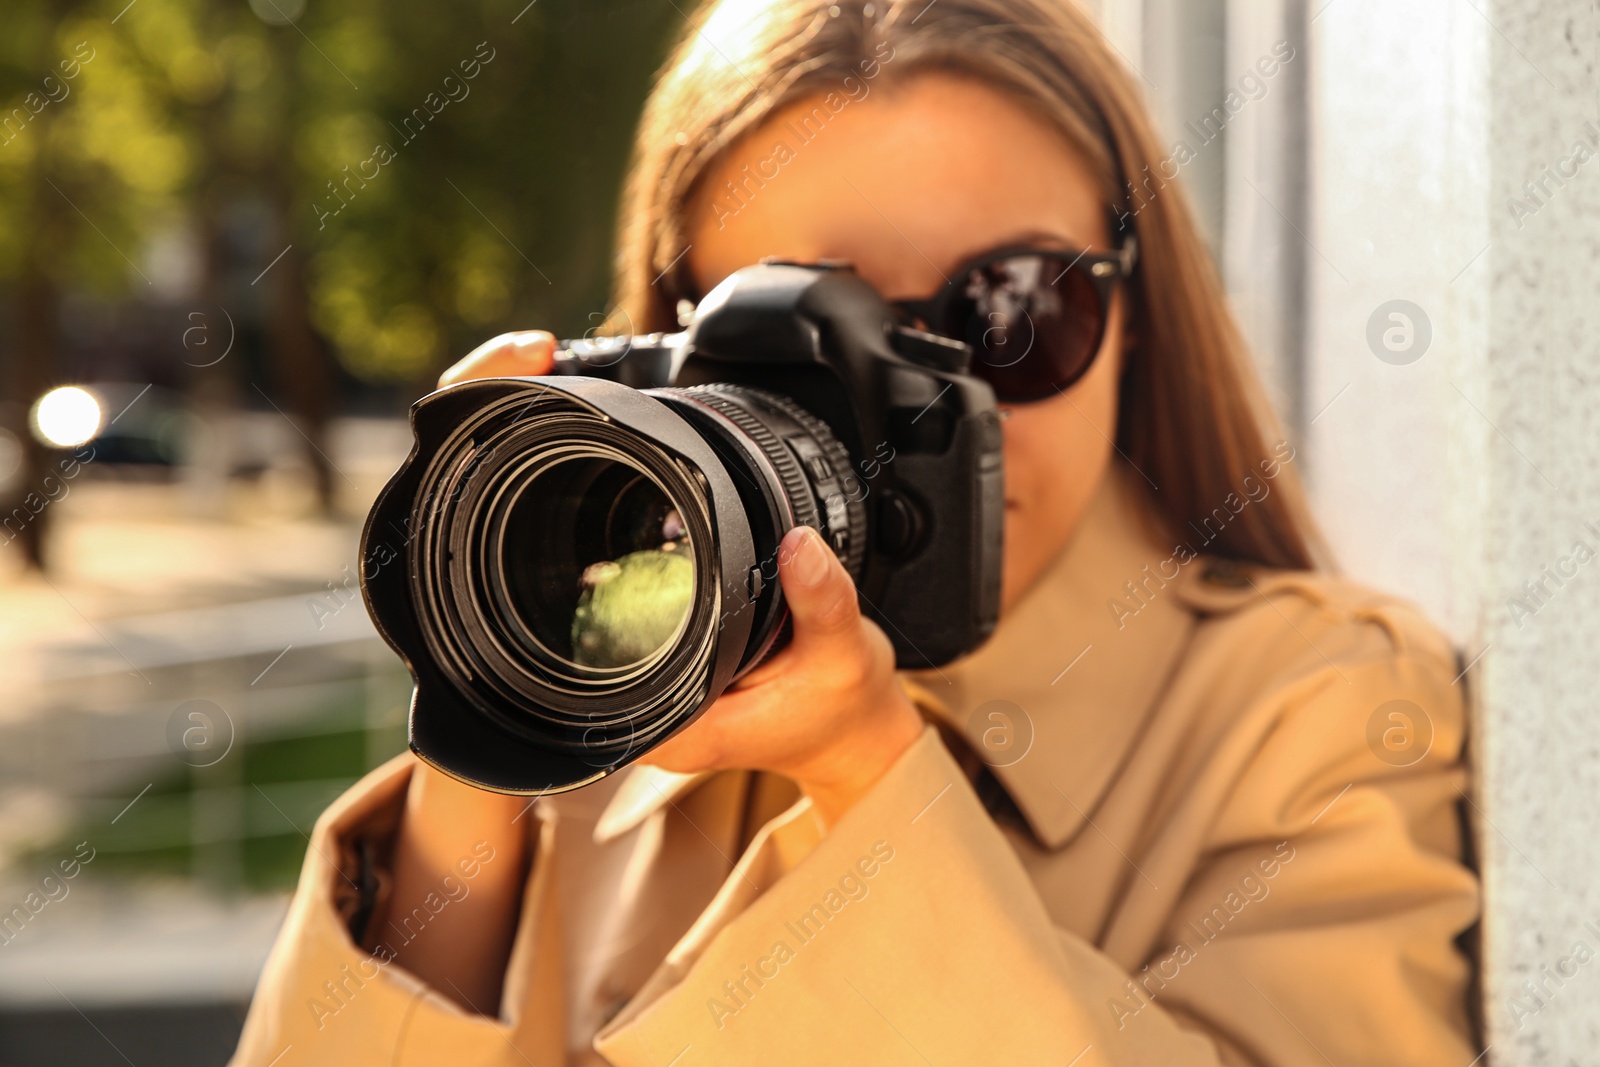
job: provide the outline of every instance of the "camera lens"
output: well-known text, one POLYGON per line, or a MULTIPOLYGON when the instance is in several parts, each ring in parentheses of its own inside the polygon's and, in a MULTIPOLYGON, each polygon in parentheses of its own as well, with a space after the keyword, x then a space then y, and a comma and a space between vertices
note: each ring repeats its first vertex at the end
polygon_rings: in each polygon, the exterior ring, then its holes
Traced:
POLYGON ((487 379, 444 390, 419 403, 413 414, 418 449, 375 507, 365 537, 370 547, 382 528, 404 532, 407 565, 367 577, 366 592, 381 631, 406 658, 418 680, 412 716, 412 747, 425 758, 471 781, 509 791, 540 792, 574 787, 627 762, 685 725, 740 675, 781 646, 789 634, 778 576, 777 548, 786 531, 799 523, 816 527, 857 577, 866 541, 865 516, 847 452, 826 425, 783 396, 731 384, 640 391, 601 378, 487 379))

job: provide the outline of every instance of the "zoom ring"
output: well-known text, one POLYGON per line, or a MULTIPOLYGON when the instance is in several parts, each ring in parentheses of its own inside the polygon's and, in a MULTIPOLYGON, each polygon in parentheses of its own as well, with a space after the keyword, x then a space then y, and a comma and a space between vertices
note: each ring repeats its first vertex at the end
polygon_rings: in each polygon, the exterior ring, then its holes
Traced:
POLYGON ((835 545, 842 563, 853 579, 859 576, 865 553, 866 515, 863 501, 849 492, 852 469, 849 453, 824 422, 788 398, 759 389, 715 382, 682 390, 725 416, 754 441, 773 464, 793 510, 796 524, 813 526, 835 545), (788 421, 816 446, 828 467, 828 476, 809 479, 794 450, 778 437, 760 416, 747 408, 752 399, 788 421), (826 493, 818 482, 833 480, 839 484, 836 492, 826 493), (838 551, 839 538, 843 538, 843 551, 838 551))
POLYGON ((815 498, 795 456, 761 419, 752 414, 740 401, 740 394, 756 394, 765 402, 771 403, 776 397, 760 391, 714 384, 687 388, 682 391, 721 414, 756 443, 772 465, 782 485, 796 524, 821 528, 822 520, 815 498))
POLYGON ((854 475, 848 451, 823 421, 786 397, 763 392, 763 398, 796 421, 820 447, 840 483, 839 497, 843 502, 849 536, 841 561, 852 578, 859 577, 865 554, 866 509, 864 503, 865 493, 858 497, 851 492, 849 479, 854 475))

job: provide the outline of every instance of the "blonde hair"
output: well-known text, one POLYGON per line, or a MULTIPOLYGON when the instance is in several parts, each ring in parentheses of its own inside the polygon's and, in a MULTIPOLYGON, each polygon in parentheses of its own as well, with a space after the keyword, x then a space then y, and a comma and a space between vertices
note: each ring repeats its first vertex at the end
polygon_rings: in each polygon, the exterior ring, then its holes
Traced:
POLYGON ((1212 554, 1284 568, 1313 569, 1323 550, 1295 471, 1279 462, 1293 451, 1284 444, 1183 193, 1161 174, 1161 151, 1137 90, 1096 25, 1069 0, 713 0, 696 12, 664 68, 642 115, 622 210, 616 281, 618 319, 638 332, 676 328, 676 301, 691 292, 684 260, 687 215, 703 177, 727 148, 777 108, 845 85, 890 50, 877 71, 882 84, 932 70, 964 74, 1006 92, 1053 123, 1097 179, 1109 211, 1138 238, 1139 264, 1127 288, 1131 348, 1120 388, 1116 447, 1157 487, 1151 502, 1165 533, 1187 542, 1219 512, 1225 519, 1203 549, 1212 554), (1233 511, 1226 501, 1241 501, 1247 475, 1260 481, 1271 463, 1274 490, 1233 511))

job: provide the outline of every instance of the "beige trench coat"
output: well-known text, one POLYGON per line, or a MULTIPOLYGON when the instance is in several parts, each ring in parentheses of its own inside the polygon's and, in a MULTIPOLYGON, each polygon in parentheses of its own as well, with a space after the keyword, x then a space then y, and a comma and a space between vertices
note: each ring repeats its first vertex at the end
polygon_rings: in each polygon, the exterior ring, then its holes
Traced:
MULTIPOLYGON (((319 819, 289 916, 261 979, 234 1064, 285 1067, 313 1064, 688 1067, 716 1064, 1072 1064, 1466 1065, 1476 1057, 1466 1007, 1470 968, 1454 941, 1477 917, 1477 882, 1462 862, 1463 702, 1453 649, 1411 608, 1336 578, 1179 559, 1141 523, 1143 483, 1122 469, 1102 489, 1074 540, 981 650, 955 665, 906 677, 933 726, 828 834, 787 781, 742 771, 684 777, 641 766, 533 807, 533 861, 497 1018, 466 1012, 400 968, 357 947, 347 922, 357 846, 391 838, 415 759, 405 754, 366 776, 319 819)), ((428 910, 452 905, 442 891, 394 936, 425 936, 428 910)), ((468 889, 482 857, 463 857, 457 891, 468 889)))

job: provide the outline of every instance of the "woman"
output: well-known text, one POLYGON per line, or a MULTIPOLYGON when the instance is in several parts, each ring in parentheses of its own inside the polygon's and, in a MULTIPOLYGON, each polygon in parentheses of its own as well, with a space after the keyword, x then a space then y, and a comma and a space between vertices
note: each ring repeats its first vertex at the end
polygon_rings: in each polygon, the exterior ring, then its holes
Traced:
MULTIPOLYGON (((1063 0, 729 1, 701 12, 668 66, 643 118, 624 216, 619 326, 636 331, 672 328, 679 306, 760 257, 844 260, 924 327, 980 340, 980 367, 1005 405, 1006 521, 1002 622, 983 649, 943 668, 896 676, 888 638, 860 615, 850 579, 810 530, 786 536, 780 577, 795 620, 795 642, 638 767, 580 791, 530 803, 466 788, 403 755, 364 779, 319 821, 291 914, 261 981, 235 1063, 656 1064, 708 1063, 1467 1064, 1475 1058, 1466 1005, 1470 969, 1454 943, 1476 918, 1476 882, 1461 862, 1462 702, 1452 649, 1410 609, 1319 571, 1292 450, 1273 430, 1180 190, 1160 177, 1159 150, 1131 84, 1090 22, 1063 0)), ((549 334, 499 337, 447 372, 441 382, 547 370, 549 334)))

